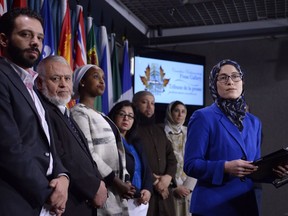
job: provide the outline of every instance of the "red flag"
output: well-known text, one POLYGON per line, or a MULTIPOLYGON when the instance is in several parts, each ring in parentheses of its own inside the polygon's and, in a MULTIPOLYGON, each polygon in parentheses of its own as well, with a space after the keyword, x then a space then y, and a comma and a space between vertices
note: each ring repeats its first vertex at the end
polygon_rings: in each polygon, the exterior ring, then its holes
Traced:
POLYGON ((26 8, 27 6, 27 0, 13 0, 12 8, 26 8))
POLYGON ((78 5, 77 6, 77 24, 78 22, 77 28, 75 32, 74 45, 74 69, 75 69, 83 65, 87 64, 86 49, 86 40, 83 15, 83 10, 82 6, 78 5))
POLYGON ((1 16, 5 13, 7 12, 7 4, 6 0, 0 0, 0 16, 1 16))
POLYGON ((70 65, 73 70, 72 54, 71 41, 72 43, 71 34, 71 24, 70 11, 68 3, 68 0, 65 0, 61 2, 62 9, 64 16, 62 20, 62 29, 61 29, 59 45, 58 50, 58 55, 60 55, 64 57, 70 65))

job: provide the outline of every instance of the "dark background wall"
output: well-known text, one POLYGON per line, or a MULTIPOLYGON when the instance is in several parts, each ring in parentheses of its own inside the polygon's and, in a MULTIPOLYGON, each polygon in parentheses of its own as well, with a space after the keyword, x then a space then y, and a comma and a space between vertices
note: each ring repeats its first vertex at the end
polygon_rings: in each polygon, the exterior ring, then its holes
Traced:
MULTIPOLYGON (((236 41, 211 42, 203 44, 187 45, 175 45, 168 47, 160 47, 164 49, 206 56, 205 86, 206 88, 206 106, 212 103, 208 88, 208 76, 211 69, 217 62, 223 59, 228 58, 235 60, 241 65, 245 75, 245 97, 252 113, 259 117, 263 125, 263 135, 262 154, 264 155, 285 146, 288 146, 288 113, 288 93, 287 89, 288 85, 288 63, 287 59, 288 53, 288 38, 267 38, 263 39, 255 39, 236 41)), ((288 189, 288 184, 278 189, 271 185, 263 184, 262 213, 263 216, 281 216, 288 215, 288 207, 287 203, 288 189)))
MULTIPOLYGON (((205 56, 206 60, 205 72, 206 86, 205 101, 206 105, 210 105, 212 102, 208 89, 208 76, 211 68, 219 61, 226 58, 232 59, 238 62, 242 67, 245 73, 245 97, 252 113, 259 117, 263 125, 263 133, 262 156, 280 148, 288 145, 288 113, 288 93, 287 89, 288 85, 288 37, 279 38, 271 37, 259 39, 228 40, 226 41, 204 42, 199 44, 184 44, 156 47, 151 47, 172 51, 188 53, 205 56)), ((121 25, 114 24, 116 20, 122 19, 118 14, 108 9, 103 0, 92 1, 91 6, 95 24, 100 25, 104 23, 109 34, 113 30, 120 38, 124 33, 128 37, 130 46, 133 50, 133 42, 142 40, 143 35, 133 38, 135 29, 130 29, 125 20, 123 20, 121 25)), ((288 210, 287 199, 288 193, 288 184, 278 189, 271 185, 263 184, 262 213, 263 216, 288 216, 288 210)), ((88 6, 88 0, 82 0, 80 1, 84 8, 84 15, 87 16, 88 6)), ((75 9, 76 0, 69 0, 71 9, 75 9)), ((142 45, 138 43, 137 46, 142 45)))

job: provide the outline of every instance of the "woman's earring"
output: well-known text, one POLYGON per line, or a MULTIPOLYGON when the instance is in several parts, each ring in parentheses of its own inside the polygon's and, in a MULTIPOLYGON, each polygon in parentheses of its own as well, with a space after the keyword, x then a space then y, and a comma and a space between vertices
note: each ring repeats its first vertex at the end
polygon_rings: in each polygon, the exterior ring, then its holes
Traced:
POLYGON ((82 87, 84 87, 84 84, 81 84, 82 87))

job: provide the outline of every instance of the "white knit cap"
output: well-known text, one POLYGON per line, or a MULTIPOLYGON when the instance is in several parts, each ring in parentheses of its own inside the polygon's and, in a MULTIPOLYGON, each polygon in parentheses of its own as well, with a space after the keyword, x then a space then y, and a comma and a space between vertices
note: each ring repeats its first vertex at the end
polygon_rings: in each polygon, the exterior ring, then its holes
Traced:
POLYGON ((73 84, 74 98, 77 99, 79 98, 79 85, 81 80, 88 70, 92 67, 93 67, 97 70, 101 69, 101 68, 95 65, 91 64, 87 64, 87 65, 82 66, 76 69, 73 74, 73 84))

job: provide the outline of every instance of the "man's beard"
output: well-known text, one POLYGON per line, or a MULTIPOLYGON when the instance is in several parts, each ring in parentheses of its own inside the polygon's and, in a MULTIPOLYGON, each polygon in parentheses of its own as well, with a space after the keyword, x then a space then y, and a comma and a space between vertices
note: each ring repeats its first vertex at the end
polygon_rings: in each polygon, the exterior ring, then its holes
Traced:
POLYGON ((55 105, 57 106, 61 105, 59 106, 65 106, 71 99, 71 95, 70 95, 66 98, 61 98, 57 96, 50 96, 48 90, 47 86, 44 82, 42 85, 42 91, 41 91, 42 93, 48 100, 49 101, 55 105))
POLYGON ((7 51, 9 55, 10 60, 14 63, 21 67, 27 68, 31 68, 40 57, 41 52, 39 50, 37 47, 28 48, 26 49, 22 49, 17 46, 14 45, 12 41, 10 41, 8 47, 7 46, 7 51), (25 57, 24 53, 28 51, 35 51, 39 53, 38 58, 31 58, 25 57))

